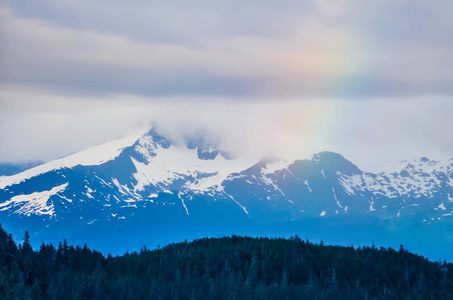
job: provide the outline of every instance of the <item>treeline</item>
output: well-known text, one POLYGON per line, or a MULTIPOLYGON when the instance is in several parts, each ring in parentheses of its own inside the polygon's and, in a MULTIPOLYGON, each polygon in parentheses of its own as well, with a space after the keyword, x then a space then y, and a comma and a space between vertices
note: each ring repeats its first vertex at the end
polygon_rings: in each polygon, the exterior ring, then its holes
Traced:
POLYGON ((431 262, 424 258, 407 252, 403 247, 399 250, 370 247, 352 248, 309 243, 297 237, 286 239, 253 238, 245 237, 206 238, 187 243, 172 244, 156 250, 143 249, 138 253, 128 253, 122 256, 105 256, 86 247, 68 246, 65 241, 57 246, 43 244, 38 251, 33 251, 27 232, 21 244, 17 245, 13 240, 0 226, 0 299, 7 299, 437 299, 453 299, 453 265, 445 262, 431 262))

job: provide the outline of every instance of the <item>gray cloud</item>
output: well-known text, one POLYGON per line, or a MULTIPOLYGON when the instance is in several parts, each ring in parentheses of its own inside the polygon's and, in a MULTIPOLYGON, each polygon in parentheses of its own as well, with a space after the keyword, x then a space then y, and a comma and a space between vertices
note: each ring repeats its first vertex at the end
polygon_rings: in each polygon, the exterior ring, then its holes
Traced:
POLYGON ((1 8, 0 51, 0 80, 4 82, 35 85, 57 90, 67 94, 78 93, 93 95, 129 93, 151 96, 198 95, 279 97, 284 96, 350 97, 355 98, 382 96, 405 96, 433 94, 451 95, 453 91, 453 63, 449 56, 453 49, 453 22, 446 12, 448 2, 429 3, 420 1, 383 1, 367 3, 360 1, 345 1, 335 5, 319 1, 289 1, 284 5, 275 2, 249 1, 240 4, 229 1, 180 1, 171 3, 159 1, 126 3, 122 1, 56 1, 46 0, 38 3, 27 1, 9 1, 1 8))
POLYGON ((204 99, 183 97, 169 98, 147 98, 128 95, 119 95, 105 98, 75 97, 71 99, 42 91, 3 87, 0 96, 2 107, 0 114, 0 161, 48 160, 63 156, 100 143, 146 131, 152 123, 157 126, 158 131, 176 141, 182 141, 188 135, 204 134, 220 142, 221 148, 237 154, 258 157, 273 155, 290 159, 305 158, 316 152, 328 150, 339 152, 357 164, 363 169, 371 171, 397 160, 427 156, 433 159, 446 159, 453 156, 453 136, 450 131, 453 102, 445 97, 409 98, 402 99, 390 98, 364 101, 307 99, 303 102, 289 99, 281 102, 261 102, 257 99, 245 99, 232 105, 229 99, 208 97, 204 99))
POLYGON ((248 1, 244 2, 218 1, 136 1, 129 3, 122 1, 56 1, 44 0, 39 3, 19 0, 20 1, 9 1, 10 6, 14 7, 21 16, 28 17, 37 17, 47 19, 60 26, 80 30, 92 30, 103 33, 113 33, 148 42, 167 43, 201 44, 208 40, 221 36, 254 35, 261 36, 278 35, 286 33, 291 23, 305 11, 309 12, 311 2, 291 1, 285 1, 285 3, 278 3, 274 1, 248 1))
POLYGON ((177 140, 200 131, 219 139, 224 148, 248 155, 274 154, 287 157, 306 157, 314 152, 328 150, 340 152, 366 169, 378 167, 375 162, 387 162, 414 156, 451 157, 453 141, 450 117, 453 110, 453 38, 453 22, 450 1, 328 1, 207 1, 109 1, 5 0, 0 3, 0 161, 50 160, 104 142, 146 130, 152 120, 161 131, 177 140))

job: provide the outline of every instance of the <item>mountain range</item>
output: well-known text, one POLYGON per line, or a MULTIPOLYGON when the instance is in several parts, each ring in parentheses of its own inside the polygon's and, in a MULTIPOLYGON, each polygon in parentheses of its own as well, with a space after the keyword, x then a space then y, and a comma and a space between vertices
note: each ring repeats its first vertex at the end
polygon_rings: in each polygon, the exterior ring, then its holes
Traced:
POLYGON ((3 164, 0 179, 0 223, 18 239, 27 229, 35 246, 43 242, 57 242, 66 238, 72 244, 87 244, 91 247, 109 253, 117 254, 138 249, 144 245, 149 247, 207 236, 238 235, 267 236, 282 236, 297 235, 315 242, 349 245, 375 245, 387 247, 398 247, 402 244, 411 251, 435 259, 453 260, 453 158, 445 162, 434 161, 424 157, 414 160, 401 161, 374 173, 363 171, 339 154, 331 152, 320 152, 307 159, 287 161, 272 157, 257 159, 237 157, 220 149, 214 144, 200 137, 187 139, 184 143, 177 143, 151 130, 145 134, 100 145, 48 163, 10 166, 3 164))

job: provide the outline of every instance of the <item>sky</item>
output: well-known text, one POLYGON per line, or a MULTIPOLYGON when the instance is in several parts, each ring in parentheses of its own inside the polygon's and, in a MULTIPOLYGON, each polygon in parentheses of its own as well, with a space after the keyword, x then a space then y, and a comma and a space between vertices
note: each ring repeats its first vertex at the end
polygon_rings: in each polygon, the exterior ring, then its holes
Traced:
POLYGON ((155 126, 159 132, 177 141, 186 136, 202 133, 218 141, 224 149, 238 154, 255 156, 274 155, 288 159, 307 158, 314 153, 327 150, 340 153, 367 172, 400 160, 423 157, 445 161, 453 156, 452 114, 453 110, 453 3, 449 0, 433 1, 411 0, 282 1, 254 0, 135 1, 113 0, 0 0, 0 162, 49 161, 110 140, 131 136, 155 126))

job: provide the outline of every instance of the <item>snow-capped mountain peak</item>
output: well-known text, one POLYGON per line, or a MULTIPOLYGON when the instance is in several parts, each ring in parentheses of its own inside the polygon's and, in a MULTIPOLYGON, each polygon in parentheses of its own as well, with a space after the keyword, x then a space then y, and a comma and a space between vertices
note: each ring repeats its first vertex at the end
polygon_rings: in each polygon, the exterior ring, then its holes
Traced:
POLYGON ((37 166, 24 171, 24 172, 10 176, 0 176, 0 190, 8 186, 19 183, 23 181, 47 172, 64 168, 70 168, 77 165, 88 166, 100 165, 117 157, 123 149, 132 145, 137 141, 138 136, 133 136, 131 137, 117 140, 93 147, 59 159, 46 163, 37 166))
MULTIPOLYGON (((160 185, 170 186, 173 182, 187 178, 192 178, 194 181, 187 182, 185 187, 194 190, 202 191, 214 186, 218 186, 229 174, 241 171, 245 168, 255 162, 249 159, 232 158, 234 159, 226 158, 220 154, 211 159, 200 158, 200 153, 199 148, 167 143, 161 144, 155 142, 152 135, 145 135, 140 138, 134 149, 143 156, 143 161, 138 161, 132 157, 133 162, 137 172, 133 175, 137 182, 135 188, 141 190, 144 186, 149 185, 159 186, 160 185)), ((218 151, 211 147, 211 153, 218 151)))
POLYGON ((307 220, 343 218, 349 222, 355 218, 377 220, 385 226, 408 219, 411 224, 442 224, 453 221, 453 161, 443 162, 433 161, 426 158, 399 162, 377 173, 363 172, 354 164, 339 154, 332 152, 321 152, 313 155, 311 159, 287 161, 272 157, 262 159, 232 156, 221 150, 215 144, 203 139, 195 138, 176 143, 151 130, 144 134, 104 144, 30 169, 18 174, 0 177, 0 215, 2 222, 15 228, 35 230, 36 234, 47 233, 53 237, 57 231, 68 232, 76 229, 83 231, 95 228, 105 233, 113 228, 130 232, 138 231, 146 235, 149 228, 175 228, 176 224, 186 224, 176 229, 185 232, 201 228, 216 229, 222 223, 223 233, 228 233, 234 224, 244 228, 277 224, 293 224, 307 220))

